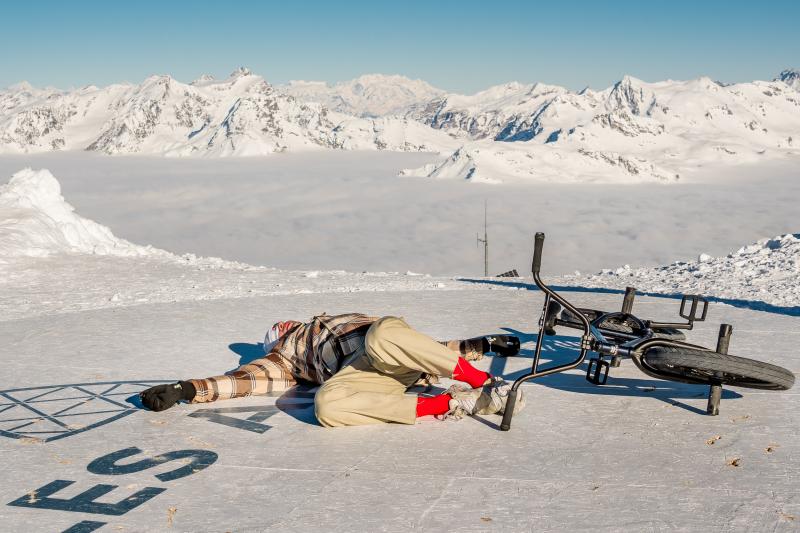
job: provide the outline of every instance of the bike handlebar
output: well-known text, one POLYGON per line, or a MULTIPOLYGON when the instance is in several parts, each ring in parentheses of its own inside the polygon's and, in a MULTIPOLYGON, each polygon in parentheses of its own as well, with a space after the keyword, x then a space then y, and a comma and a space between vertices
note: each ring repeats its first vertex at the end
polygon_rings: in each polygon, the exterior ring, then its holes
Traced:
POLYGON ((518 394, 517 390, 513 389, 509 393, 507 398, 502 421, 500 427, 502 431, 509 431, 518 394))
POLYGON ((545 234, 541 232, 537 232, 535 235, 535 243, 533 259, 532 264, 532 273, 538 273, 540 272, 542 253, 545 234))

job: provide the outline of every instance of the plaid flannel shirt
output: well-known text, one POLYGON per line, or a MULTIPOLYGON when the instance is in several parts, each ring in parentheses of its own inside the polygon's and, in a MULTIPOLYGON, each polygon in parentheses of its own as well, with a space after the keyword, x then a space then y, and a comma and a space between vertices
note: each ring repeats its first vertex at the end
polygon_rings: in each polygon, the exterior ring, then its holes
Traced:
MULTIPOLYGON (((225 375, 191 380, 197 392, 193 402, 207 402, 224 399, 283 391, 295 385, 298 380, 321 384, 334 375, 346 360, 365 352, 365 339, 368 328, 379 318, 357 313, 348 313, 339 315, 322 315, 313 317, 311 321, 298 325, 285 334, 265 357, 257 359, 225 375)), ((439 342, 468 359, 479 359, 482 355, 482 338, 439 342)))

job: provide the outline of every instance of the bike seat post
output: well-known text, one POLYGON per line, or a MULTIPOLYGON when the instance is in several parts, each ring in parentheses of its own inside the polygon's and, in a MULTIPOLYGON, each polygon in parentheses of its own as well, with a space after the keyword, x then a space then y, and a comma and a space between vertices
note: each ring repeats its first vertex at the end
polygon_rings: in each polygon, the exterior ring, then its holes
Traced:
MULTIPOLYGON (((636 288, 628 286, 625 291, 621 312, 629 316, 632 312, 633 305, 636 294, 636 288)), ((616 355, 613 355, 609 363, 611 368, 616 368, 620 366, 620 357, 616 355)))
MULTIPOLYGON (((721 399, 722 389, 721 382, 712 383, 710 387, 706 413, 712 416, 717 416, 719 413, 719 404, 721 399)), ((719 331, 716 352, 722 354, 727 354, 730 342, 730 338, 732 333, 732 326, 729 324, 721 324, 719 331)))
POLYGON ((627 314, 631 314, 634 301, 636 293, 636 289, 633 287, 626 287, 621 312, 627 314))

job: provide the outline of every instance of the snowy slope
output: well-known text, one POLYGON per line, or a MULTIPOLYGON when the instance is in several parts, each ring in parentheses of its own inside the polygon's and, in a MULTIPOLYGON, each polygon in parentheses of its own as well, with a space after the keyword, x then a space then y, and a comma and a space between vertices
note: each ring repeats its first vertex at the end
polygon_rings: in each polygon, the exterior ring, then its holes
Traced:
POLYGON ((19 153, 58 150, 88 150, 110 154, 143 153, 173 156, 240 156, 263 155, 290 150, 350 149, 427 150, 435 151, 455 148, 448 134, 408 127, 408 120, 387 118, 374 121, 335 113, 318 103, 303 103, 291 96, 278 92, 262 78, 240 68, 227 79, 218 81, 206 76, 186 85, 168 76, 152 76, 139 85, 113 85, 105 88, 87 87, 70 92, 40 91, 24 86, 0 94, 0 152, 19 153), (414 132, 423 132, 424 138, 414 138, 414 132))
POLYGON ((332 84, 323 82, 294 80, 283 86, 276 86, 277 90, 293 96, 302 102, 317 102, 336 112, 367 118, 407 114, 410 110, 423 105, 445 93, 441 90, 436 88, 421 80, 413 80, 403 76, 395 75, 368 74, 349 81, 332 84))
POLYGON ((698 294, 720 298, 762 302, 772 305, 788 307, 800 307, 800 234, 784 234, 748 245, 724 257, 714 257, 701 253, 697 260, 686 262, 679 261, 670 265, 654 268, 632 268, 628 265, 612 270, 604 270, 598 274, 567 276, 563 279, 565 283, 587 287, 623 288, 627 286, 634 286, 641 291, 662 294, 698 294))

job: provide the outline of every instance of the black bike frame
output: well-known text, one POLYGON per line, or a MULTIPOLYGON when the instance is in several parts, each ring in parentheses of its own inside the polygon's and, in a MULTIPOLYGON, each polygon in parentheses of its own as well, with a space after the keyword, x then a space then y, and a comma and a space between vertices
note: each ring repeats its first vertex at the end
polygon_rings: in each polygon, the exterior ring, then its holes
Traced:
MULTIPOLYGON (((649 348, 656 346, 672 346, 711 351, 707 348, 679 341, 653 337, 652 327, 673 327, 679 329, 692 329, 693 320, 704 320, 707 312, 707 302, 705 302, 701 317, 696 316, 698 297, 693 297, 690 315, 684 316, 685 296, 681 306, 681 316, 688 319, 688 323, 680 324, 644 322, 628 314, 632 305, 632 296, 627 293, 623 307, 627 312, 618 314, 632 318, 644 325, 645 335, 630 335, 597 327, 592 322, 601 323, 596 319, 591 321, 573 305, 553 290, 546 286, 540 276, 542 252, 545 237, 544 233, 538 232, 535 237, 532 271, 535 284, 545 295, 542 314, 539 321, 539 329, 531 371, 517 379, 513 384, 508 395, 500 430, 509 431, 519 388, 526 381, 576 368, 583 363, 588 352, 596 352, 599 356, 630 357, 642 372, 654 378, 687 381, 685 377, 677 376, 673 377, 646 365, 641 356, 649 348), (539 364, 545 333, 548 311, 551 301, 555 301, 568 310, 583 323, 579 357, 570 362, 539 370, 539 364), (624 344, 609 342, 603 334, 603 330, 610 336, 630 339, 624 344)), ((560 320, 555 320, 556 325, 568 325, 560 320)), ((616 315, 617 313, 603 314, 603 318, 616 315)), ((570 326, 577 329, 575 325, 570 326)))

